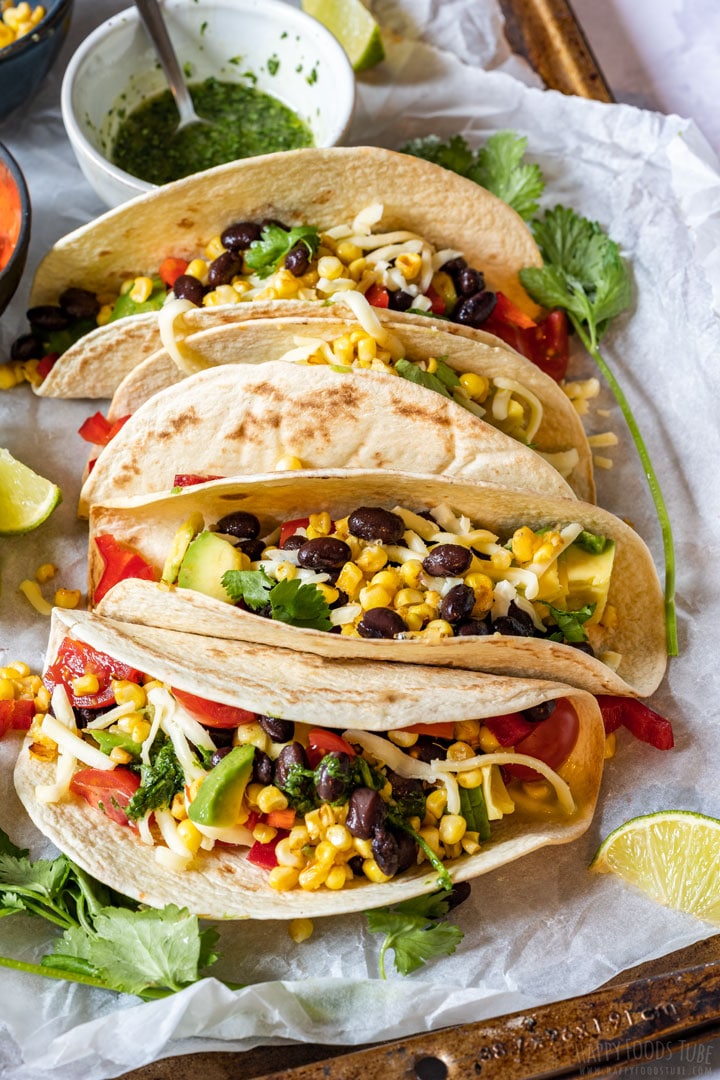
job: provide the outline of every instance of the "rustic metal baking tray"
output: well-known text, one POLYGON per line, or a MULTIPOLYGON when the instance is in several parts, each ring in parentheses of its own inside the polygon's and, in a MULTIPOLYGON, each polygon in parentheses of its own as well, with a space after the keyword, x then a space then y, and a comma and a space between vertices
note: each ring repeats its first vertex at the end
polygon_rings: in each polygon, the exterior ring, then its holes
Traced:
MULTIPOLYGON (((638 1048, 651 1047, 654 1058, 666 1058, 678 1044, 686 1046, 720 1036, 720 935, 628 972, 593 994, 505 1017, 432 1032, 395 1042, 360 1048, 308 1045, 262 1047, 242 1053, 228 1052, 199 1053, 162 1060, 124 1075, 120 1080, 262 1080, 460 1080, 481 1076, 486 1080, 529 1080, 534 1077, 575 1076, 607 1077, 620 1075, 622 1068, 637 1059, 638 1048)), ((524 57, 550 89, 602 101, 613 102, 612 94, 567 0, 499 0, 506 22, 506 34, 514 52, 524 57)))

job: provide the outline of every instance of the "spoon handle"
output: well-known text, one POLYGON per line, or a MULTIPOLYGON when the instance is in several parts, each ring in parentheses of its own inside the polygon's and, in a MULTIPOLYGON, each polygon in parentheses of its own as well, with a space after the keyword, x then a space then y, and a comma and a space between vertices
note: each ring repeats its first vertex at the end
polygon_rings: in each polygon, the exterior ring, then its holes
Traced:
POLYGON ((194 107, 163 17, 158 0, 134 0, 144 26, 155 48, 179 112, 181 123, 196 119, 194 107))

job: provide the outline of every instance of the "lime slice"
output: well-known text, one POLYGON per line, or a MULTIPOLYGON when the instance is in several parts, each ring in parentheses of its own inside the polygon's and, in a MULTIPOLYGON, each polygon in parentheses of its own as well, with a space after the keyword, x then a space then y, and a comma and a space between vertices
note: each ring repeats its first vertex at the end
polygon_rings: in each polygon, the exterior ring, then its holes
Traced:
POLYGON ((594 871, 614 874, 638 888, 648 896, 667 906, 720 925, 720 820, 689 811, 666 810, 634 818, 622 825, 609 835, 599 848, 589 868, 594 871))
POLYGON ((0 535, 22 534, 34 529, 44 521, 61 500, 61 491, 54 483, 40 476, 16 459, 5 449, 0 448, 0 535))
POLYGON ((355 71, 359 72, 375 66, 384 59, 385 54, 379 27, 375 19, 360 0, 302 0, 302 9, 317 19, 335 36, 343 47, 355 71))

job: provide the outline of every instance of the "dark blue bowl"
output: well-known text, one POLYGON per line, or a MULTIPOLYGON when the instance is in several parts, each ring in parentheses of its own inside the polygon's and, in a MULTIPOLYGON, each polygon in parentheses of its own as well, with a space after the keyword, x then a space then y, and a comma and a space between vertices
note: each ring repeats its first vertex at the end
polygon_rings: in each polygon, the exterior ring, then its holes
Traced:
MULTIPOLYGON (((4 48, 0 49, 0 121, 31 96, 52 67, 69 29, 74 0, 42 0, 47 13, 34 30, 4 48)), ((35 6, 36 0, 30 0, 31 6, 35 6)))
POLYGON ((31 204, 25 180, 19 166, 4 145, 0 143, 0 268, 0 314, 4 311, 15 292, 24 269, 30 237, 31 225, 31 204))

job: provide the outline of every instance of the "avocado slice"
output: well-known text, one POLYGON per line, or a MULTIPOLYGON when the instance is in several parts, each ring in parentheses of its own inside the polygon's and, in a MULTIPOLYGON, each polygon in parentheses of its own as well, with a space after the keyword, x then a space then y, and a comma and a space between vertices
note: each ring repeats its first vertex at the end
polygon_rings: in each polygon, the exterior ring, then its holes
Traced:
POLYGON ((231 570, 241 570, 247 567, 247 560, 243 561, 243 553, 216 533, 203 531, 190 542, 180 563, 177 579, 178 587, 191 589, 228 603, 234 603, 222 584, 222 578, 225 572, 231 570))
POLYGON ((597 624, 601 619, 606 605, 615 552, 615 541, 607 540, 602 553, 591 553, 576 544, 570 545, 561 555, 558 560, 559 577, 566 588, 568 609, 576 610, 592 603, 596 605, 592 617, 583 625, 587 626, 597 624))
POLYGON ((204 520, 200 512, 194 512, 180 527, 174 536, 170 550, 165 560, 161 580, 165 584, 173 584, 177 578, 183 560, 190 544, 194 537, 202 531, 204 526, 204 520))
POLYGON ((188 806, 188 816, 192 822, 216 828, 226 828, 235 825, 238 820, 245 791, 252 774, 255 747, 249 743, 235 747, 211 770, 200 786, 197 796, 188 806))

